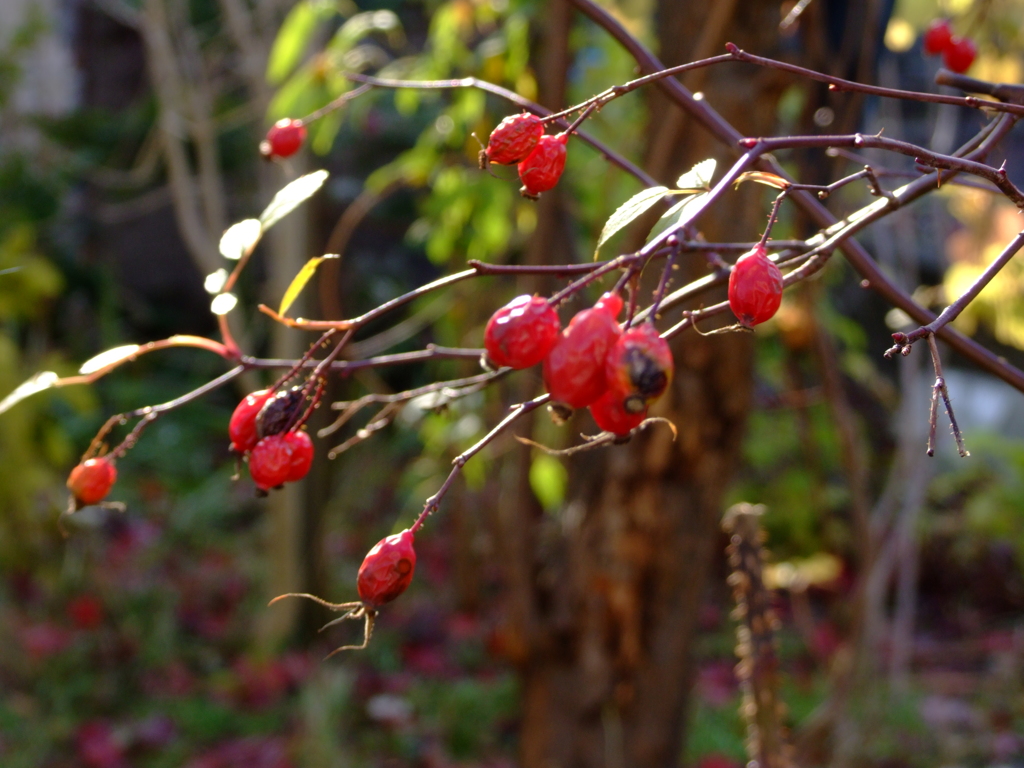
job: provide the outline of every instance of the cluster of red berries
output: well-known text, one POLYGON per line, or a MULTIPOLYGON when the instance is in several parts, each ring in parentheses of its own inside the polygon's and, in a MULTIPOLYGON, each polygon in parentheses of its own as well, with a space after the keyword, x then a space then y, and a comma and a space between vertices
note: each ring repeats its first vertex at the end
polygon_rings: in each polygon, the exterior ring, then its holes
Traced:
POLYGON ((520 296, 494 313, 485 329, 485 346, 489 359, 498 365, 521 369, 543 362, 543 379, 554 404, 572 409, 588 407, 598 427, 618 435, 626 435, 646 418, 648 406, 664 393, 672 377, 673 361, 670 349, 650 321, 624 331, 616 320, 624 305, 618 294, 606 293, 593 307, 577 313, 563 332, 556 311, 548 300, 535 296, 520 296))
POLYGON ((519 176, 522 182, 521 195, 531 199, 537 199, 541 193, 548 191, 556 186, 564 169, 566 158, 567 133, 552 135, 544 134, 544 123, 535 115, 526 112, 506 117, 491 133, 487 146, 480 154, 481 167, 491 163, 506 165, 517 164, 519 176))
POLYGON ((249 394, 237 406, 228 425, 232 450, 248 457, 249 471, 258 489, 264 493, 285 483, 301 480, 308 473, 315 455, 311 437, 303 430, 289 427, 298 408, 303 405, 302 389, 298 387, 277 392, 263 390, 249 394))
POLYGON ((926 30, 923 37, 923 44, 924 52, 928 55, 942 55, 945 66, 950 70, 957 73, 965 73, 973 63, 977 54, 977 47, 970 38, 954 35, 949 20, 940 18, 933 21, 926 30))
POLYGON ((102 456, 88 459, 78 464, 71 472, 66 484, 72 495, 73 501, 72 509, 77 510, 84 507, 97 504, 104 500, 116 481, 117 473, 114 461, 108 457, 102 456))
POLYGON ((730 307, 742 326, 749 328, 768 320, 776 313, 780 305, 784 286, 783 276, 777 265, 768 258, 765 247, 760 244, 740 257, 731 271, 728 288, 728 298, 730 307))
POLYGON ((307 137, 307 129, 301 121, 288 118, 284 118, 275 123, 269 130, 265 138, 260 144, 259 149, 260 153, 265 159, 286 158, 295 154, 301 147, 307 137))

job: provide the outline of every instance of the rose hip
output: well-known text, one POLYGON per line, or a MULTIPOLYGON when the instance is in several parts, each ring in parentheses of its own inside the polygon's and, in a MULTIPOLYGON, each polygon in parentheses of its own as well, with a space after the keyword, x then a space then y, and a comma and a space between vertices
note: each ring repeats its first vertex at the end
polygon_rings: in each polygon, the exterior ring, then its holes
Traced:
POLYGON ((71 492, 76 502, 76 508, 97 504, 106 497, 117 478, 117 472, 113 461, 105 457, 89 458, 78 465, 71 471, 66 485, 71 492))
POLYGON ((292 470, 292 456, 294 449, 293 443, 287 439, 285 435, 278 434, 262 438, 251 451, 249 458, 249 473, 259 489, 265 492, 277 487, 288 481, 292 470))
POLYGON ((515 115, 511 115, 503 119, 490 135, 486 149, 481 151, 481 166, 486 162, 507 165, 516 164, 528 156, 536 146, 544 131, 544 127, 539 117, 526 112, 515 115))
POLYGON ((413 532, 407 529, 399 533, 389 536, 380 541, 367 553, 357 575, 357 589, 364 606, 374 609, 393 600, 406 590, 412 580, 416 561, 416 554, 413 546, 414 538, 413 532))
POLYGON ((528 368, 542 361, 558 341, 561 326, 557 313, 547 300, 537 296, 521 295, 494 313, 485 329, 485 347, 489 357, 497 366, 507 366, 517 369, 528 368))
POLYGON ((292 156, 300 149, 307 136, 307 129, 300 121, 289 118, 284 118, 275 123, 269 130, 264 141, 260 145, 260 153, 265 159, 284 158, 292 156))
POLYGON ((739 258, 731 271, 728 289, 729 304, 741 325, 750 328, 771 318, 779 308, 784 285, 781 271, 768 257, 763 246, 759 245, 739 258))
POLYGON ((953 36, 943 52, 943 60, 946 67, 950 70, 957 73, 964 73, 972 66, 977 54, 977 49, 975 45, 969 38, 953 36))
POLYGON ((668 344, 660 336, 652 323, 646 322, 621 334, 606 357, 605 372, 609 393, 617 399, 620 407, 630 414, 641 413, 664 393, 671 381, 674 365, 672 354, 668 344))
POLYGON ((537 199, 541 193, 548 191, 556 186, 564 169, 566 158, 566 146, 568 135, 563 133, 556 135, 547 135, 541 136, 536 146, 530 154, 518 164, 518 172, 523 185, 520 191, 523 196, 532 199, 537 199))
POLYGON ((553 401, 577 408, 585 407, 598 399, 607 388, 605 362, 609 351, 621 333, 616 317, 622 306, 622 299, 615 295, 607 294, 592 308, 583 310, 575 315, 544 362, 543 375, 546 387, 553 401))
POLYGON ((924 52, 928 55, 937 55, 942 53, 948 48, 952 38, 952 30, 948 20, 939 18, 933 21, 926 30, 923 36, 923 46, 924 52))
POLYGON ((314 445, 308 433, 300 429, 283 434, 283 439, 291 445, 292 453, 290 468, 286 481, 291 482, 300 480, 308 474, 314 458, 314 445))
POLYGON ((594 420, 601 429, 623 437, 641 423, 646 417, 647 412, 646 407, 637 412, 628 412, 624 409, 622 398, 609 389, 600 398, 590 405, 589 409, 594 420))
POLYGON ((258 441, 256 422, 257 415, 268 399, 274 394, 266 390, 261 390, 247 395, 238 405, 232 415, 229 424, 229 436, 231 440, 231 449, 240 453, 244 453, 252 449, 258 441))

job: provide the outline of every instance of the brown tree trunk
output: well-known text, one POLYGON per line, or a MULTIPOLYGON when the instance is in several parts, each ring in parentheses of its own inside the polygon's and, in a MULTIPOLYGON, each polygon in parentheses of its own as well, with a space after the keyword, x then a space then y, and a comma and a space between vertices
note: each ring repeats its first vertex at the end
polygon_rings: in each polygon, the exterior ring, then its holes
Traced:
MULTIPOLYGON (((571 464, 572 489, 560 516, 543 515, 525 480, 530 456, 525 452, 507 467, 504 488, 519 488, 518 493, 503 493, 499 511, 499 535, 507 585, 505 647, 518 665, 523 692, 521 751, 523 768, 663 768, 680 762, 686 704, 693 676, 691 653, 698 609, 715 546, 724 493, 736 463, 751 392, 751 338, 744 333, 705 337, 687 332, 674 345, 676 376, 671 388, 652 414, 668 417, 680 431, 675 442, 668 427, 654 426, 626 445, 580 455, 571 464)), ((779 5, 760 0, 736 4, 727 23, 715 17, 714 5, 663 1, 660 10, 661 56, 667 65, 686 61, 712 37, 714 51, 728 38, 753 51, 772 53, 779 5)), ((710 102, 748 136, 772 130, 778 93, 777 77, 730 67, 708 72, 702 85, 710 102)), ((648 170, 670 184, 680 172, 706 157, 732 158, 679 115, 666 119, 671 107, 652 96, 651 154, 659 162, 648 170)), ((765 222, 758 189, 745 189, 729 196, 700 222, 708 238, 753 239, 765 222)), ((687 255, 679 280, 708 273, 703 256, 687 255)))

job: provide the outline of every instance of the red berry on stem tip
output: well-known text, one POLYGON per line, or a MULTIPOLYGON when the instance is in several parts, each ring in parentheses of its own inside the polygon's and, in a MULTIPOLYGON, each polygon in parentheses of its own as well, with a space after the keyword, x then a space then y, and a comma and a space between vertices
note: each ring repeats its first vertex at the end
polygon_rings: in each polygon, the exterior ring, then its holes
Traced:
POLYGON ((249 457, 249 470, 252 478, 260 490, 267 491, 281 485, 289 480, 292 470, 292 460, 294 449, 293 443, 286 439, 286 435, 279 434, 266 437, 260 440, 252 450, 249 457))
POLYGON ((590 405, 589 409, 594 420, 601 429, 620 436, 626 435, 646 418, 647 411, 644 407, 638 412, 628 412, 624 409, 622 398, 611 390, 607 390, 600 398, 590 405))
POLYGON ((494 313, 485 329, 485 347, 489 357, 497 366, 507 366, 517 369, 528 368, 542 361, 558 341, 561 325, 557 313, 547 300, 538 296, 521 295, 494 313))
POLYGON ((614 345, 621 332, 616 316, 622 305, 621 298, 607 293, 593 308, 580 311, 573 318, 544 362, 543 375, 546 387, 553 401, 577 408, 586 406, 597 400, 606 389, 605 363, 609 349, 614 345))
POLYGON ((784 284, 782 274, 778 267, 769 259, 763 246, 759 245, 739 258, 731 271, 728 289, 728 295, 730 307, 742 325, 749 328, 764 322, 772 317, 780 306, 784 284))
POLYGON ((486 149, 482 150, 481 161, 507 165, 515 164, 527 157, 537 145, 538 141, 543 134, 544 128, 540 118, 530 113, 522 113, 504 118, 491 134, 486 149))
POLYGON ((972 66, 977 54, 977 49, 975 45, 969 38, 953 36, 943 53, 943 60, 946 67, 950 70, 957 73, 964 73, 972 66))
POLYGON ((606 359, 605 370, 609 393, 618 399, 619 406, 626 412, 632 414, 645 412, 648 405, 659 398, 667 388, 673 375, 674 363, 671 351, 666 341, 662 339, 652 323, 646 322, 638 326, 630 328, 621 335, 610 350, 606 359))
POLYGON ((389 536, 380 541, 367 553, 357 575, 357 590, 364 605, 374 609, 393 600, 406 590, 412 580, 416 562, 416 554, 413 546, 414 538, 413 532, 407 529, 399 533, 389 536))
POLYGON ((258 441, 256 422, 257 415, 268 399, 272 397, 273 393, 266 390, 262 390, 247 395, 238 405, 232 415, 229 424, 229 436, 231 440, 231 449, 241 453, 251 450, 258 441))
POLYGON ((541 136, 536 146, 530 154, 518 164, 518 173, 523 184, 521 195, 535 200, 541 193, 548 191, 556 186, 564 169, 566 154, 567 133, 541 136))
POLYGON ((106 497, 117 478, 117 473, 113 461, 105 457, 90 458, 76 466, 71 472, 67 481, 67 486, 75 499, 78 507, 97 504, 106 497))
POLYGON ((292 451, 290 469, 286 482, 292 482, 300 480, 308 474, 314 458, 314 445, 308 433, 301 430, 294 430, 283 435, 283 439, 291 445, 292 451))
POLYGON ((269 130, 264 141, 260 145, 260 152, 266 159, 281 158, 286 158, 295 154, 301 147, 307 137, 307 129, 300 121, 289 118, 285 118, 276 122, 269 130))
POLYGON ((924 52, 928 55, 937 55, 944 52, 949 46, 952 38, 952 30, 948 20, 939 18, 933 21, 926 30, 923 36, 923 46, 924 52))

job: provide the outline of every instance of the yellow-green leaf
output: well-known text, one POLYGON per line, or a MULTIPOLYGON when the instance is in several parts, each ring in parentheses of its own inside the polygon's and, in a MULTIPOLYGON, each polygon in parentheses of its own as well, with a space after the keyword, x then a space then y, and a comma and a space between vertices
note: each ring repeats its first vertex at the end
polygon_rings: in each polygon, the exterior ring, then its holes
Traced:
POLYGON ((60 380, 57 373, 50 371, 45 371, 36 374, 19 386, 0 402, 0 414, 8 410, 23 399, 52 387, 60 380))
POLYGON ((531 488, 545 510, 551 511, 557 509, 564 500, 568 482, 568 472, 560 460, 548 455, 542 454, 536 456, 531 463, 529 474, 529 480, 531 488))
POLYGON ((277 314, 284 315, 294 302, 310 279, 311 279, 321 262, 327 259, 334 259, 339 258, 338 254, 329 254, 324 256, 311 258, 306 263, 295 276, 285 292, 277 314))
POLYGON ((264 231, 268 229, 319 190, 329 175, 326 170, 320 170, 302 176, 279 190, 271 202, 261 214, 259 220, 264 231))
POLYGON ((628 199, 613 212, 604 225, 595 250, 595 258, 601 246, 622 229, 651 208, 670 191, 664 186, 657 186, 645 189, 628 199))
POLYGON ((137 344, 130 344, 113 348, 99 354, 91 358, 81 365, 79 373, 84 375, 93 373, 114 364, 126 361, 136 354, 141 347, 137 344))
POLYGON ((717 164, 716 159, 707 159, 696 164, 688 171, 678 178, 675 186, 680 190, 705 191, 710 190, 712 180, 717 164))

